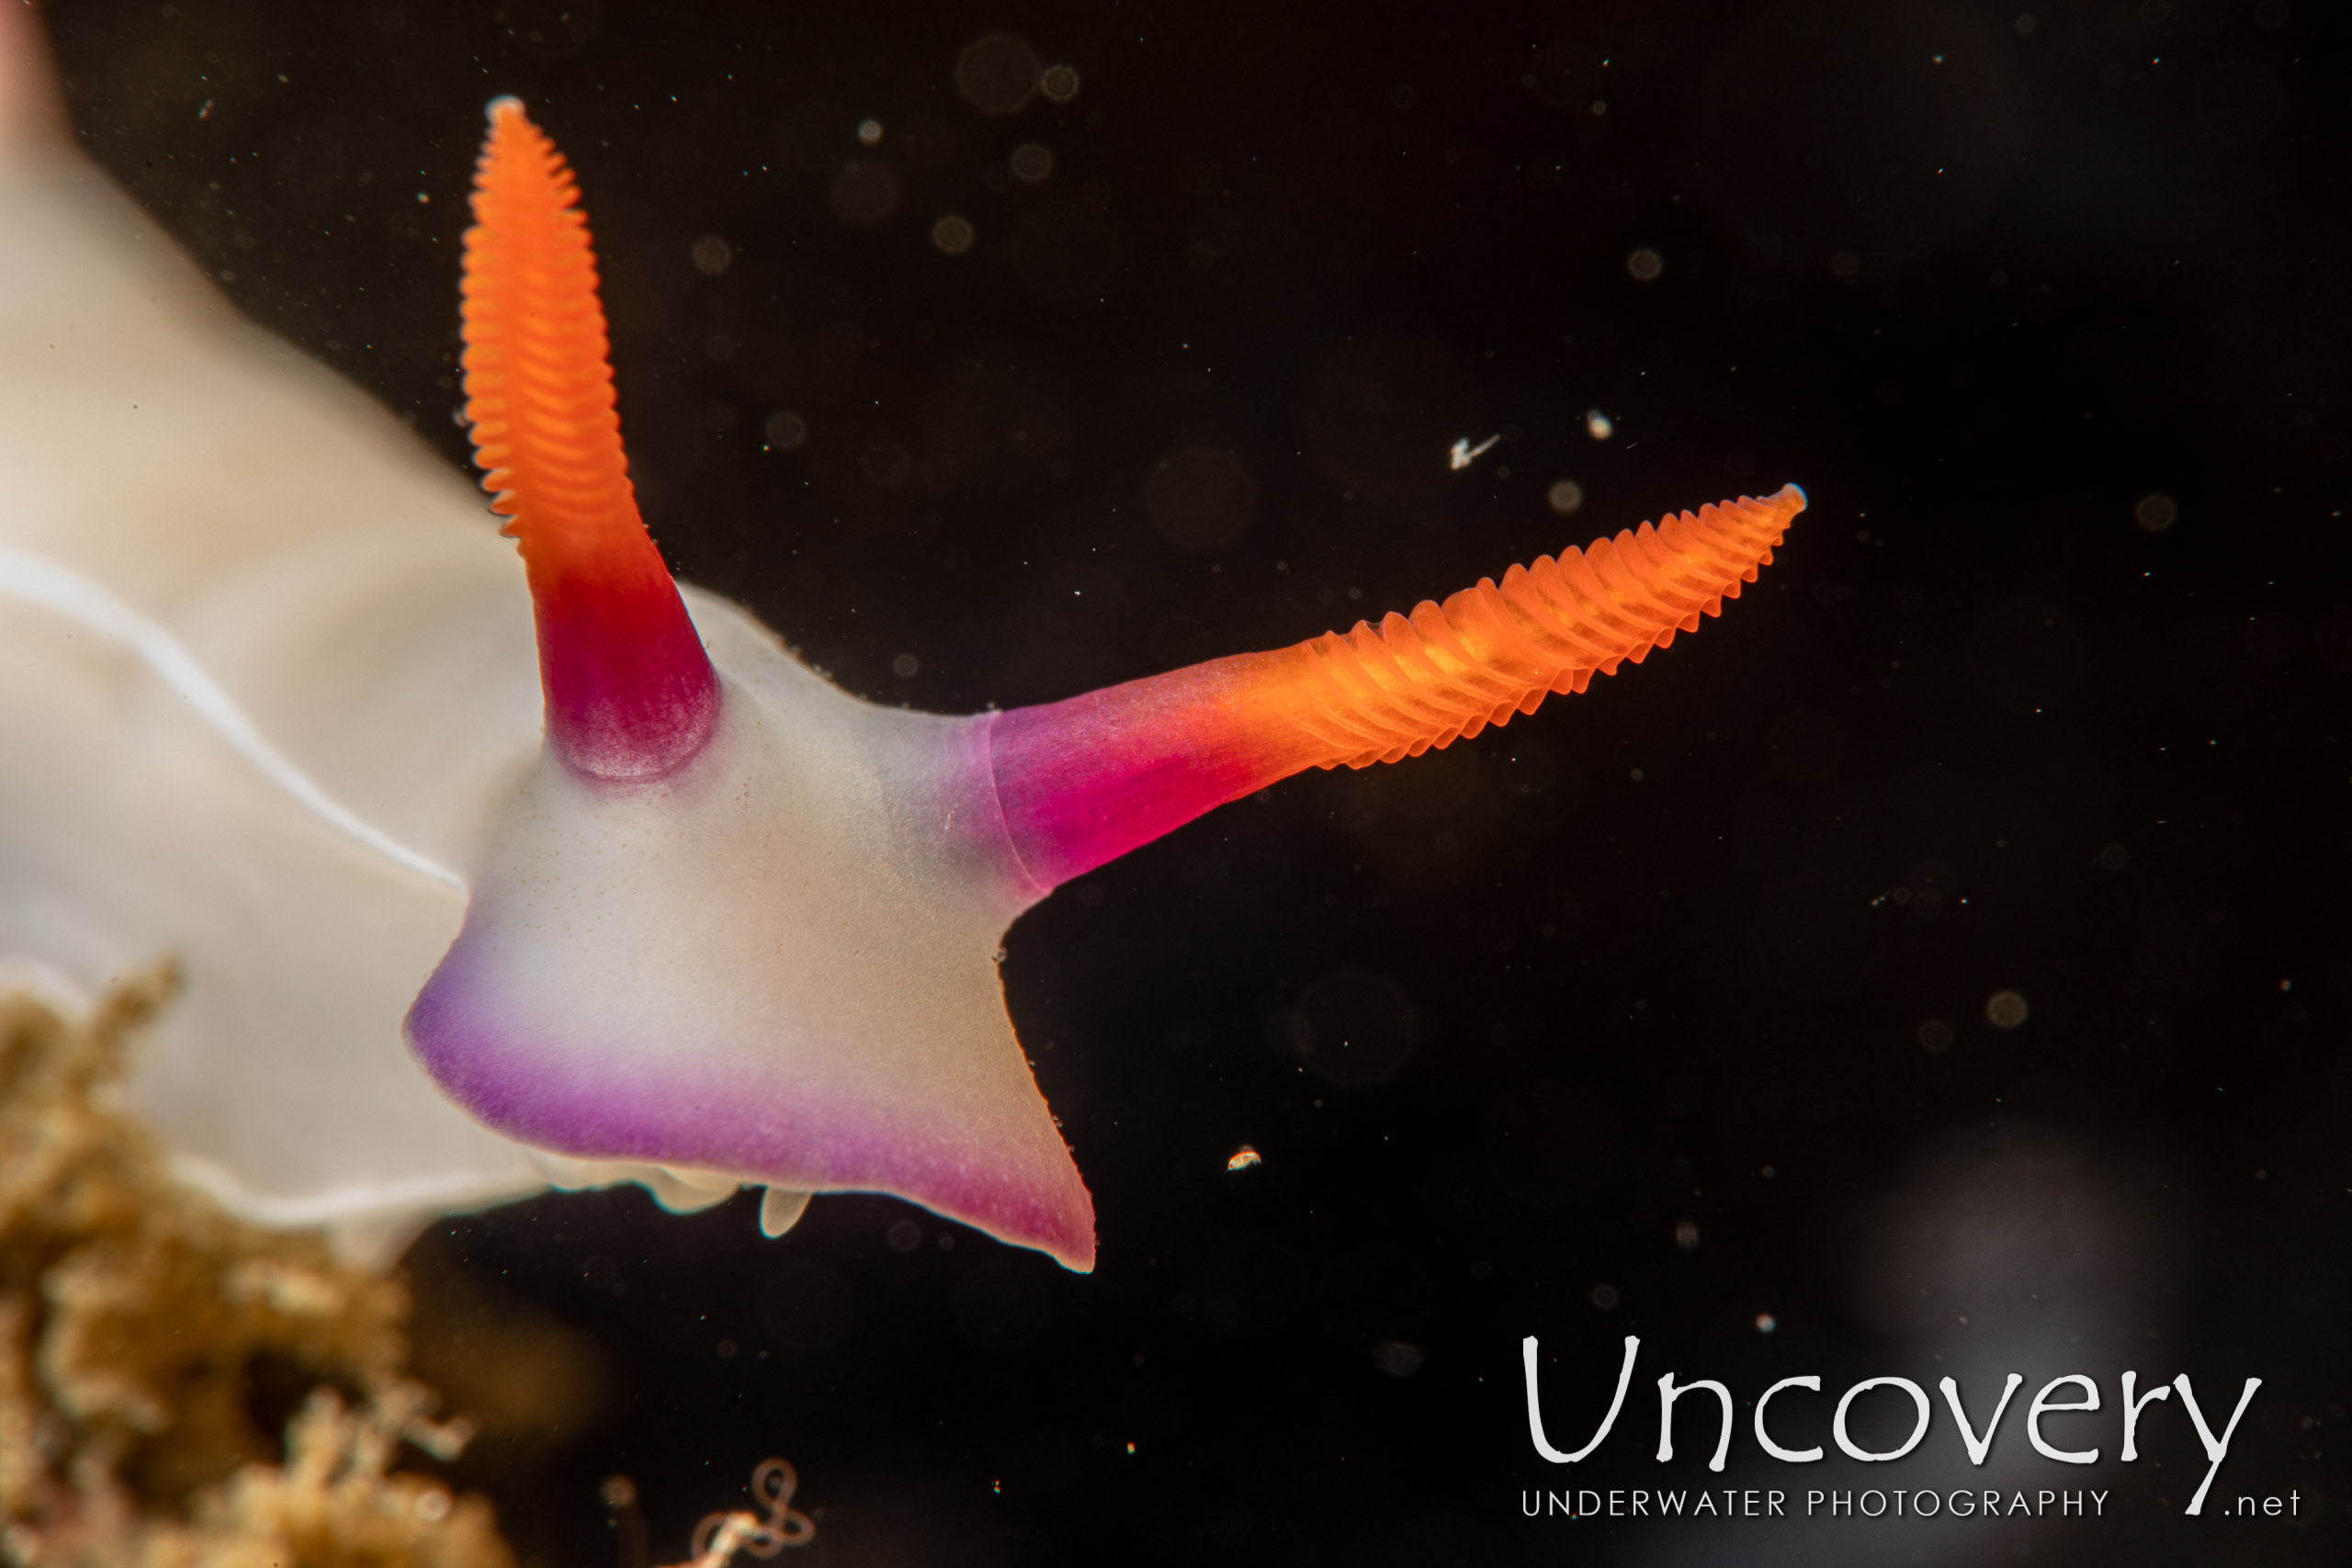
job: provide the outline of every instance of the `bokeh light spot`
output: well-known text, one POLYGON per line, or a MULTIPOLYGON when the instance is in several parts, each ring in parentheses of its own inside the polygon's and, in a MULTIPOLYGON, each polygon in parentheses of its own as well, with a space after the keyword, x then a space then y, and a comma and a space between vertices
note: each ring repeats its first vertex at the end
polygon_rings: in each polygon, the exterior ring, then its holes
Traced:
POLYGON ((854 158, 845 163, 830 182, 827 194, 828 206, 840 221, 853 227, 868 227, 885 220, 897 208, 899 197, 899 184, 894 169, 877 158, 854 158))
POLYGON ((808 427, 802 416, 793 411, 777 411, 770 415, 764 425, 765 439, 772 447, 780 450, 796 450, 807 440, 808 427))
POLYGON ((1211 549, 1229 544, 1246 529, 1254 514, 1255 485, 1248 470, 1231 451, 1197 445, 1185 446, 1160 458, 1146 477, 1144 502, 1155 530, 1170 542, 1188 549, 1211 549))
POLYGON ((1403 1066, 1416 1046, 1420 1028, 1419 1011, 1400 986, 1385 976, 1343 968, 1306 987, 1295 1006, 1278 1015, 1277 1041, 1317 1076, 1344 1087, 1367 1087, 1388 1081, 1403 1066))
POLYGON ((948 255, 962 255, 970 250, 976 239, 976 229, 968 220, 959 215, 950 214, 940 217, 933 224, 931 232, 932 243, 942 253, 948 255))
POLYGON ((1009 34, 987 34, 967 45, 958 56, 953 73, 958 93, 971 107, 989 115, 1010 115, 1023 107, 1037 89, 1043 66, 1029 42, 1009 34))
POLYGON ((1035 184, 1043 182, 1051 175, 1055 163, 1054 155, 1050 149, 1039 142, 1023 142, 1013 150, 1010 159, 1010 165, 1015 177, 1026 183, 1035 184))
POLYGON ((810 1258, 783 1263, 764 1279, 759 1292, 759 1316, 769 1336, 791 1350, 819 1353, 835 1348, 847 1335, 856 1318, 856 1293, 847 1278, 829 1264, 810 1258))

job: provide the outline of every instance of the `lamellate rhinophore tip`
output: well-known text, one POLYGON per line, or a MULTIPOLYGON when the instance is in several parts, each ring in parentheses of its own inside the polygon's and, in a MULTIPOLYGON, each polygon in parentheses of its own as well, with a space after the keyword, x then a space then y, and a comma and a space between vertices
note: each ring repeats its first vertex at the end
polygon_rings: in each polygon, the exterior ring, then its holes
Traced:
POLYGON ((610 782, 641 781, 669 774, 701 750, 717 719, 718 685, 671 577, 639 517, 622 446, 594 258, 571 171, 515 96, 492 98, 472 197, 475 224, 465 236, 463 295, 465 392, 478 462, 507 534, 518 540, 533 595, 548 745, 578 773, 610 782))
POLYGON ((1754 579, 1807 500, 1792 483, 1774 494, 1707 505, 1544 558, 1436 602, 1272 652, 1239 655, 998 716, 990 732, 996 791, 1020 862, 1038 886, 1047 888, 1154 839, 1205 811, 1307 768, 1360 767, 1419 755, 1533 712, 1549 694, 1573 693, 1696 629, 1754 579))

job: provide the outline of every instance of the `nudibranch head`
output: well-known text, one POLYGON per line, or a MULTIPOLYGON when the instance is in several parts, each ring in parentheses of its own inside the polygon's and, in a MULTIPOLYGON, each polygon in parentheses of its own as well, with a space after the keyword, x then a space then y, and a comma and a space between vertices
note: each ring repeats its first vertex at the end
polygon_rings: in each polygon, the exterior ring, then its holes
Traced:
POLYGON ((1040 706, 950 718, 876 706, 831 687, 746 616, 698 593, 682 601, 635 511, 621 450, 593 257, 570 173, 515 102, 499 101, 481 165, 466 273, 467 385, 486 482, 522 547, 537 611, 549 746, 492 820, 461 931, 407 1015, 408 1042, 436 1084, 483 1123, 598 1180, 627 1175, 707 1190, 764 1183, 766 1228, 788 1224, 809 1192, 892 1192, 1084 1270, 1095 1262, 1092 1202, 1006 1016, 997 963, 1006 925, 1053 886, 1305 768, 1363 767, 1451 745, 1668 645, 1753 581, 1806 501, 1796 487, 1685 513, 1520 566, 1444 600, 1271 652, 1235 656, 1040 706))
POLYGON ((1038 892, 1012 862, 988 770, 988 715, 954 719, 866 705, 808 671, 750 618, 701 594, 684 599, 653 549, 629 494, 586 226, 565 164, 514 100, 498 101, 480 167, 465 280, 468 390, 486 484, 522 547, 536 612, 548 745, 490 818, 462 929, 406 1015, 407 1042, 435 1084, 473 1116, 584 1182, 627 1177, 704 1192, 763 1183, 768 1229, 788 1224, 808 1193, 851 1190, 894 1192, 1083 1270, 1094 1261, 1092 1205, 1006 1017, 997 962, 1005 926, 1038 892))
POLYGON ((466 409, 485 487, 524 556, 535 608, 548 745, 578 773, 614 782, 660 777, 692 759, 707 742, 718 711, 718 683, 675 587, 639 514, 621 442, 594 258, 571 169, 514 97, 494 99, 472 199, 476 225, 465 235, 463 304, 466 409))

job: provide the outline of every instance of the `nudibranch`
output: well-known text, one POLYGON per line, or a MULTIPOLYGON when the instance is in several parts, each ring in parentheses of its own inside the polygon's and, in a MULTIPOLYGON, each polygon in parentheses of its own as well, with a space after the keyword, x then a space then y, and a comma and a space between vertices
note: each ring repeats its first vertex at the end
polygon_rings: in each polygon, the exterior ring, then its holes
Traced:
POLYGON ((673 581, 635 507, 618 428, 594 257, 572 174, 514 99, 492 104, 465 257, 465 391, 485 484, 517 550, 499 549, 455 480, 382 413, 244 325, 84 163, 30 135, 0 150, 0 945, 88 984, 165 951, 184 955, 190 994, 136 1089, 192 1174, 254 1219, 339 1222, 356 1245, 435 1213, 560 1184, 641 1179, 674 1208, 763 1185, 763 1227, 781 1232, 817 1191, 892 1192, 1083 1271, 1095 1258, 1092 1203, 1012 1031, 997 967, 1006 927, 1061 882, 1297 771, 1395 761, 1479 734, 1694 630, 1764 566, 1805 498, 1794 486, 1646 524, 1370 625, 1033 707, 947 717, 867 704, 810 671, 743 610, 673 581))

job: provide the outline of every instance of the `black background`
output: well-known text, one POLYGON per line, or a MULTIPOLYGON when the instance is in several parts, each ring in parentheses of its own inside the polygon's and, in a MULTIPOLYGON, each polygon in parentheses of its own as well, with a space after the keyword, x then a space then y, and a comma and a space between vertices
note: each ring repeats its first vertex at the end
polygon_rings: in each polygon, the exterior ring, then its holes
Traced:
MULTIPOLYGON (((519 92, 576 164, 603 256, 625 428, 650 525, 683 577, 740 598, 852 691, 946 711, 1034 702, 1373 615, 1666 511, 1799 479, 1813 498, 1775 566, 1702 634, 1505 730, 1400 767, 1297 779, 1080 880, 1017 924, 1004 968, 1011 1009, 1098 1202, 1102 1261, 1087 1279, 882 1198, 825 1197, 786 1241, 761 1241, 751 1199, 675 1219, 635 1190, 548 1199, 443 1224, 417 1253, 428 1370, 456 1300, 490 1304, 571 1369, 560 1418, 494 1423, 456 1478, 490 1488, 527 1561, 615 1562, 598 1481, 633 1475, 662 1558, 771 1451, 798 1464, 822 1562, 1437 1563, 1555 1561, 2340 1562, 2346 1359, 2345 877, 2352 847, 2352 615, 2344 139, 2352 23, 2310 0, 2011 4, 664 6, 537 0, 509 6, 56 4, 50 17, 83 144, 180 236, 241 307, 372 390, 455 465, 456 251, 483 100, 519 92), (1919 1532, 1521 1517, 1522 1488, 1706 1483, 1695 1460, 1651 1461, 1657 1371, 1724 1378, 1745 1401, 1783 1374, 1935 1376, 1970 1312, 2037 1349, 2017 1371, 2098 1376, 2109 1517, 1919 1532), (2177 1408, 2157 1407, 2140 1465, 2112 1463, 2114 1376, 2193 1374, 2218 1419, 2243 1376, 2266 1377, 2202 1520, 2179 1517, 2197 1453, 2177 1408), (1567 1480, 1528 1447, 1518 1344, 1540 1334, 1561 1446, 1580 1443, 1626 1333, 1646 1355, 1612 1447, 1567 1480), (958 91, 958 51, 995 31, 1080 73, 1075 96, 985 114, 958 91), (1191 447, 1249 477, 1247 527, 1210 548, 1163 475, 1191 447), (2299 1522, 2211 1517, 2228 1496, 2294 1490, 2299 1522), (951 212, 978 237, 952 257, 931 236, 951 212), (1010 172, 1023 142, 1052 152, 1043 181, 1010 172), (1446 448, 1503 435, 1460 474, 1446 448)), ((1906 1484, 1848 1462, 1759 1468, 1742 1417, 1732 1481, 1780 1486, 1906 1484)), ((2030 1486, 2086 1483, 2027 1455, 2030 1486)))

